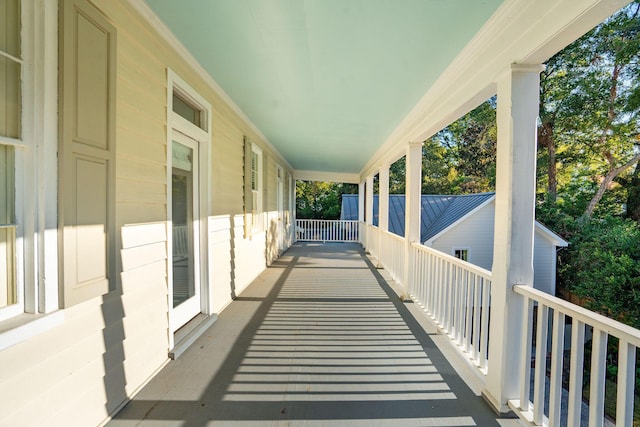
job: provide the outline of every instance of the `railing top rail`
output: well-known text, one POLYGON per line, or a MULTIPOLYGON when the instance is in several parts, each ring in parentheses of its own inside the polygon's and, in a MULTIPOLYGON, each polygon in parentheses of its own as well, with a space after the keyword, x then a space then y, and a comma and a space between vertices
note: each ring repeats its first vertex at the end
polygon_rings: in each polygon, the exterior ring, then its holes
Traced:
POLYGON ((444 253, 433 248, 429 247, 417 242, 412 243, 412 245, 415 248, 420 251, 425 252, 445 260, 450 263, 470 271, 479 276, 484 278, 488 280, 492 280, 492 272, 460 259, 448 254, 444 253))
POLYGON ((579 306, 526 285, 513 285, 514 292, 529 298, 555 310, 557 310, 573 318, 607 333, 607 334, 623 340, 637 347, 640 347, 640 330, 579 306))
POLYGON ((296 219, 297 222, 319 222, 340 223, 357 223, 360 221, 356 220, 336 220, 316 219, 296 219))

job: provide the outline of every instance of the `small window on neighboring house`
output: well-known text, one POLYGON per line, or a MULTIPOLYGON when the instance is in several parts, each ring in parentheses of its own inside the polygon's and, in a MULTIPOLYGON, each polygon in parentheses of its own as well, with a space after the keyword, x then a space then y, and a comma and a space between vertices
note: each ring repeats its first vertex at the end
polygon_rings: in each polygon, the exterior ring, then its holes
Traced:
POLYGON ((453 251, 454 257, 455 257, 464 261, 468 261, 468 254, 469 250, 467 248, 461 249, 463 248, 455 248, 453 251))

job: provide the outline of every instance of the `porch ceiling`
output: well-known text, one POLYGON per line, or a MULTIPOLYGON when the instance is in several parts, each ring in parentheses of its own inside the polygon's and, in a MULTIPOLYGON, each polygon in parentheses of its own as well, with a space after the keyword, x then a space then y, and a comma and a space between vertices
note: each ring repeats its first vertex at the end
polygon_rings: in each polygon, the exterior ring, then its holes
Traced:
POLYGON ((295 169, 349 173, 358 173, 409 113, 450 63, 501 4, 501 0, 266 0, 145 0, 148 5, 256 126, 295 169))

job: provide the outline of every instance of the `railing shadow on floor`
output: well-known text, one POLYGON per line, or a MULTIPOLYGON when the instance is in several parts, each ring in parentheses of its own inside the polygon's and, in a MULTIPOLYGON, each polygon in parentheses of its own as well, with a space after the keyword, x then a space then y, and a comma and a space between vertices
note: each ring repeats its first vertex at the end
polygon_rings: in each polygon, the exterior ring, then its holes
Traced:
POLYGON ((130 425, 131 420, 164 421, 163 425, 204 426, 215 420, 225 423, 250 422, 299 421, 345 425, 361 423, 387 425, 497 426, 496 417, 487 404, 470 390, 384 278, 356 243, 331 247, 343 257, 329 257, 325 246, 296 244, 279 259, 221 314, 219 320, 182 357, 165 368, 109 425, 113 426, 130 425))

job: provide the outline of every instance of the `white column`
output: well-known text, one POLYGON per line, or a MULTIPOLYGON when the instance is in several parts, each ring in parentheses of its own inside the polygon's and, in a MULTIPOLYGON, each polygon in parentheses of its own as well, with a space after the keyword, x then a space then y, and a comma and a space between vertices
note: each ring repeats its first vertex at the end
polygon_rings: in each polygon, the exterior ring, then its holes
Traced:
POLYGON ((365 217, 365 192, 366 186, 365 182, 360 182, 358 186, 358 220, 359 222, 357 226, 358 228, 358 239, 360 244, 365 248, 367 247, 366 232, 366 225, 363 225, 365 217))
POLYGON ((389 217, 389 164, 383 164, 379 170, 379 222, 378 226, 381 231, 388 231, 389 217))
POLYGON ((544 67, 540 65, 513 65, 498 81, 497 106, 497 125, 498 129, 494 251, 492 273, 490 339, 487 384, 483 393, 499 412, 508 412, 507 401, 518 397, 521 361, 517 351, 522 339, 523 308, 522 299, 511 290, 514 284, 533 285, 533 251, 536 163, 536 124, 538 113, 539 91, 539 73, 544 67))
POLYGON ((412 243, 420 242, 421 222, 421 193, 422 171, 422 142, 413 142, 408 145, 406 153, 405 194, 405 242, 406 246, 405 251, 405 255, 404 276, 406 281, 405 286, 409 295, 412 295, 414 282, 412 265, 414 261, 411 256, 412 252, 411 247, 412 243))
POLYGON ((364 222, 365 214, 365 182, 360 182, 358 186, 358 221, 360 222, 364 222))
POLYGON ((367 177, 366 182, 366 211, 365 220, 366 224, 371 225, 373 224, 373 182, 374 178, 372 174, 371 176, 367 177))

